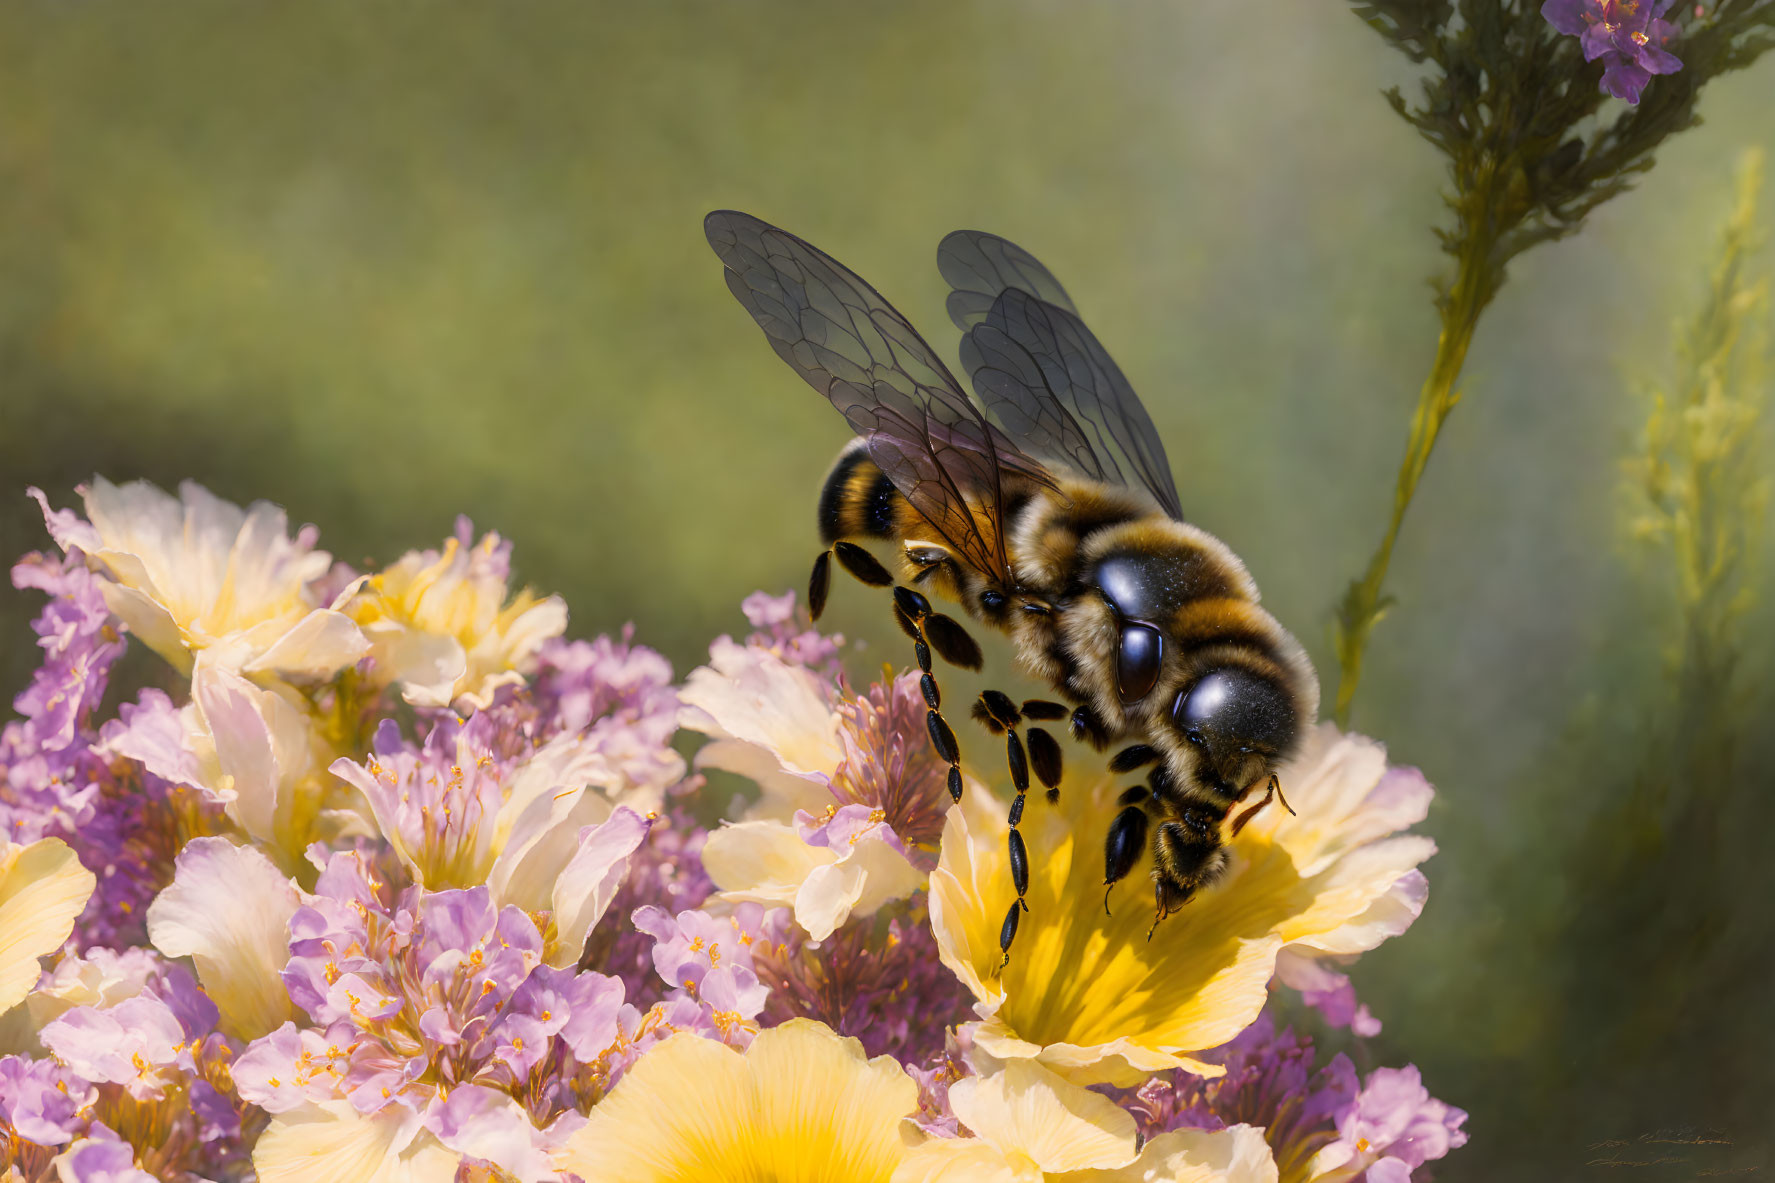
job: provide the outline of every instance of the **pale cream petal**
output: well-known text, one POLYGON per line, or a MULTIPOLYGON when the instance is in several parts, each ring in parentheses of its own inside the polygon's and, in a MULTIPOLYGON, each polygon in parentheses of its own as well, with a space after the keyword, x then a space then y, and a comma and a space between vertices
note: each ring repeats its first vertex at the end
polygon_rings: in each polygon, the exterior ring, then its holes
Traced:
POLYGON ((403 696, 412 705, 439 708, 450 705, 454 697, 456 684, 467 672, 467 653, 453 636, 402 628, 393 629, 373 628, 366 630, 371 639, 377 675, 382 681, 401 683, 403 696))
POLYGON ((620 807, 605 821, 584 831, 572 856, 555 880, 549 902, 551 911, 545 960, 553 966, 569 966, 580 960, 590 928, 603 917, 625 877, 630 857, 645 839, 649 824, 632 810, 620 807))
POLYGON ((62 840, 48 838, 23 846, 11 843, 0 845, 0 1013, 22 1002, 40 975, 39 958, 62 946, 94 890, 96 879, 62 840))
POLYGON ((846 861, 815 867, 794 895, 794 913, 797 924, 815 941, 824 941, 848 918, 864 887, 865 871, 860 865, 846 861))
POLYGON ((1408 929, 1421 913, 1427 901, 1428 881, 1421 871, 1414 869, 1403 875, 1361 915, 1331 931, 1308 938, 1289 947, 1336 955, 1352 955, 1367 951, 1408 929))
POLYGON ((985 879, 990 868, 986 861, 972 856, 977 846, 990 832, 991 821, 984 812, 991 798, 982 786, 970 785, 960 804, 948 810, 941 842, 942 860, 931 876, 928 900, 932 926, 942 962, 960 979, 986 1012, 996 1011, 1005 1000, 1002 978, 991 970, 996 964, 991 955, 997 948, 997 931, 992 929, 980 902, 994 898, 985 879))
POLYGON ((168 610, 145 593, 134 588, 99 579, 99 588, 109 610, 127 626, 134 639, 138 640, 182 672, 189 672, 193 660, 179 625, 168 610))
POLYGON ((200 661, 193 676, 193 697, 213 743, 220 774, 215 788, 237 794, 228 809, 249 835, 261 841, 276 842, 279 815, 289 813, 293 784, 311 769, 314 757, 308 719, 301 709, 273 690, 262 688, 224 669, 200 661))
POLYGON ((418 1118, 400 1105, 391 1105, 373 1116, 362 1116, 345 1101, 333 1101, 276 1115, 254 1147, 253 1162, 261 1183, 420 1183, 453 1183, 461 1158, 419 1127, 418 1118))
POLYGON ((485 881, 499 905, 511 904, 533 912, 549 909, 557 878, 579 848, 579 833, 585 826, 601 824, 612 815, 612 807, 606 799, 582 786, 552 791, 549 796, 533 800, 506 836, 495 832, 493 844, 498 853, 485 881))
POLYGON ((1069 1082, 1028 1060, 1014 1060, 993 1076, 966 1078, 950 1086, 949 1101, 958 1121, 1005 1154, 1021 1153, 1047 1172, 1123 1166, 1137 1158, 1137 1129, 1131 1115, 1106 1097, 1069 1082))
POLYGON ((1134 1163, 1120 1169, 1079 1171, 1062 1176, 1063 1183, 1278 1183, 1278 1169, 1261 1128, 1240 1124, 1217 1131, 1187 1129, 1161 1134, 1151 1140, 1134 1163))
POLYGON ((499 638, 496 652, 490 658, 523 670, 543 644, 565 632, 569 616, 565 601, 560 596, 550 596, 539 601, 506 623, 499 638))
POLYGON ((794 901, 802 885, 815 869, 836 862, 836 855, 828 849, 807 845, 793 827, 775 822, 761 821, 727 824, 710 833, 701 855, 704 866, 714 884, 735 900, 787 904, 794 901))
MULTIPOLYGON (((564 792, 588 784, 603 784, 614 779, 599 745, 578 734, 559 736, 544 745, 523 762, 505 786, 505 796, 494 822, 494 847, 501 849, 527 845, 534 835, 551 829, 555 823, 548 819, 562 817, 574 808, 578 798, 564 792), (546 800, 545 811, 538 814, 533 807, 546 800), (523 834, 516 833, 521 819, 525 822, 523 834), (566 802, 556 810, 554 802, 566 802)), ((608 813, 608 806, 601 815, 580 824, 603 820, 608 813)))
MULTIPOLYGON (((711 664, 692 671, 680 693, 682 726, 707 733, 712 739, 742 741, 769 754, 779 771, 793 778, 814 775, 829 777, 844 758, 830 686, 809 671, 789 664, 765 649, 743 646, 723 637, 711 646, 711 664)), ((769 775, 759 781, 768 798, 759 804, 774 816, 793 815, 769 797, 779 786, 801 796, 793 781, 769 775)), ((731 749, 719 749, 707 759, 731 754, 731 749)))
POLYGON ((886 1183, 905 1151, 899 1123, 918 1108, 918 1087, 896 1060, 886 1055, 867 1060, 859 1040, 837 1036, 824 1024, 796 1018, 759 1034, 745 1056, 757 1089, 757 1138, 781 1183, 813 1183, 829 1177, 826 1164, 844 1163, 840 1179, 886 1183), (827 1147, 823 1162, 809 1155, 808 1147, 827 1147))
POLYGON ((752 1078, 742 1054, 717 1042, 689 1034, 677 1034, 648 1050, 605 1099, 592 1108, 587 1123, 569 1137, 556 1165, 587 1180, 609 1180, 615 1183, 673 1183, 694 1178, 763 1178, 766 1167, 755 1139, 756 1107, 752 1078))
POLYGON ((194 838, 177 857, 174 881, 155 898, 146 915, 151 943, 168 957, 192 956, 203 988, 218 1007, 224 1032, 246 1041, 264 1036, 295 1016, 280 974, 288 959, 288 923, 300 904, 296 886, 257 848, 236 846, 217 836, 194 838))
POLYGON ((906 898, 925 885, 927 877, 909 862, 906 856, 885 840, 880 829, 866 834, 856 843, 846 860, 862 867, 865 874, 864 889, 852 906, 852 913, 860 915, 871 914, 888 903, 906 898))
POLYGON ((761 797, 746 813, 747 818, 791 822, 798 811, 819 812, 833 801, 829 780, 820 774, 786 772, 775 754, 766 748, 735 739, 715 739, 703 745, 694 755, 697 769, 714 769, 733 773, 758 783, 762 792, 761 797))
POLYGON ((1371 907, 1387 895, 1395 883, 1436 852, 1433 840, 1419 835, 1405 835, 1369 843, 1348 851, 1303 885, 1314 894, 1312 904, 1279 928, 1285 940, 1308 942, 1341 930, 1349 922, 1366 914, 1371 907))
POLYGON ((328 678, 347 666, 353 665, 369 651, 369 642, 355 622, 341 612, 318 608, 303 617, 256 658, 246 663, 244 669, 249 672, 264 671, 299 677, 328 678))
POLYGON ((913 1148, 894 1173, 891 1183, 1040 1183, 1041 1170, 1026 1158, 1022 1164, 1023 1170, 1016 1169, 999 1149, 981 1140, 933 1138, 913 1148))

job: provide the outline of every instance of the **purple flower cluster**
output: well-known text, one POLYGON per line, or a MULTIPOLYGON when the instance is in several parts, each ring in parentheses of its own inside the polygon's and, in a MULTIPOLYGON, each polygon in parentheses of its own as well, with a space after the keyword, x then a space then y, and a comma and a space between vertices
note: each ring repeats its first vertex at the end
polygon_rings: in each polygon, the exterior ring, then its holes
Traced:
POLYGON ((43 1177, 54 1158, 73 1149, 74 1160, 61 1177, 100 1180, 114 1164, 139 1161, 154 1177, 224 1176, 244 1166, 243 1115, 228 1068, 239 1046, 216 1031, 217 1009, 186 970, 136 948, 120 955, 97 949, 88 959, 66 958, 47 981, 46 1001, 85 993, 98 995, 90 1004, 68 1007, 42 1025, 38 1037, 54 1060, 10 1055, 0 1060, 0 1122, 14 1137, 14 1163, 27 1178, 43 1177))
POLYGON ((790 926, 782 942, 754 954, 760 978, 770 989, 763 1015, 767 1026, 798 1016, 817 1018, 841 1034, 858 1038, 870 1056, 891 1053, 910 1064, 922 1063, 941 1052, 951 1028, 969 1019, 970 994, 941 962, 921 893, 903 905, 848 922, 823 942, 811 943, 802 931, 790 926))
POLYGON ((329 1100, 344 1100, 365 1116, 399 1105, 448 1147, 470 1158, 485 1158, 488 1144, 523 1146, 516 1168, 532 1173, 608 1082, 608 1059, 617 1045, 623 994, 621 982, 603 975, 542 965, 542 938, 535 923, 518 907, 495 908, 486 887, 428 892, 413 888, 394 896, 358 853, 336 853, 329 858, 312 895, 290 922, 290 959, 282 974, 290 996, 314 1024, 301 1029, 290 1022, 248 1046, 232 1069, 241 1097, 274 1115, 329 1100))
POLYGON ((754 630, 745 640, 745 645, 767 649, 789 664, 803 667, 824 675, 836 677, 843 673, 840 654, 844 643, 843 635, 819 633, 805 612, 797 608, 797 596, 792 590, 774 597, 760 590, 746 597, 741 604, 742 611, 754 630))
POLYGON ((1128 1094, 1124 1101, 1147 1136, 1178 1128, 1219 1129, 1242 1123, 1263 1128, 1282 1178, 1302 1178, 1340 1168, 1339 1178, 1353 1178, 1365 1171, 1370 1183, 1404 1183, 1418 1167, 1466 1143, 1465 1112, 1429 1096, 1415 1067, 1377 1069, 1362 1082, 1348 1057, 1340 1053, 1316 1071, 1314 1041, 1288 1028, 1278 1031, 1268 1010, 1231 1042, 1202 1057, 1227 1068, 1224 1076, 1205 1078, 1178 1071, 1154 1078, 1128 1094))
MULTIPOLYGON (((674 804, 652 827, 629 861, 628 872, 611 905, 610 914, 618 918, 631 917, 641 908, 651 908, 672 916, 701 907, 714 890, 701 862, 700 851, 707 835, 682 806, 674 804)), ((581 962, 618 978, 624 983, 626 997, 638 1006, 663 1001, 663 991, 653 956, 654 937, 635 924, 613 923, 594 927, 581 962)), ((676 981, 666 981, 666 988, 676 988, 676 981)))
POLYGON ((206 811, 195 802, 170 802, 168 785, 136 764, 114 761, 105 742, 123 725, 114 720, 100 725, 94 716, 107 690, 111 668, 127 646, 124 625, 108 612, 99 584, 76 555, 57 559, 33 552, 12 568, 14 587, 44 592, 51 597, 33 624, 44 658, 29 687, 13 701, 21 718, 0 728, 0 836, 24 844, 50 835, 67 841, 100 883, 76 929, 75 945, 126 944, 142 940, 142 912, 166 880, 179 843, 180 810, 188 828, 203 829, 206 811))
POLYGON ((1545 0, 1540 12, 1560 33, 1579 37, 1586 62, 1601 59, 1605 66, 1600 87, 1611 95, 1637 105, 1642 92, 1654 75, 1672 74, 1682 69, 1682 62, 1665 48, 1678 32, 1676 26, 1663 18, 1676 0, 1545 0))
POLYGON ((950 802, 946 782, 947 767, 930 747, 926 719, 927 707, 919 688, 919 675, 909 671, 886 684, 874 683, 862 694, 845 697, 836 708, 843 722, 838 735, 845 755, 829 785, 840 814, 858 805, 878 814, 910 860, 927 871, 934 865, 936 849, 950 802))

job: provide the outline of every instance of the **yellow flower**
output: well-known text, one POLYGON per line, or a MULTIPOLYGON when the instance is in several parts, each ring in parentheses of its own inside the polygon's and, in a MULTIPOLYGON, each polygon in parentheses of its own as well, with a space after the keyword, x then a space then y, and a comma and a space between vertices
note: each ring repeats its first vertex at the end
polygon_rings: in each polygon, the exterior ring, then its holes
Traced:
POLYGON ((1029 904, 1007 968, 1000 975, 999 927, 1014 893, 1007 865, 1004 805, 982 794, 971 794, 948 815, 939 868, 931 877, 931 915, 942 958, 975 996, 981 1021, 971 1030, 976 1048, 999 1060, 1033 1058, 1077 1083, 1135 1084, 1151 1073, 1178 1067, 1212 1076, 1224 1071, 1188 1054, 1228 1041, 1257 1017, 1282 948, 1292 945, 1312 952, 1354 944, 1377 906, 1384 911, 1393 888, 1435 850, 1429 838, 1389 834, 1402 815, 1385 801, 1367 808, 1373 781, 1356 794, 1346 773, 1375 762, 1344 758, 1353 751, 1379 752, 1373 741, 1342 735, 1327 724, 1310 735, 1301 754, 1280 776, 1298 818, 1272 806, 1232 842, 1230 873, 1147 936, 1153 910, 1138 873, 1111 893, 1112 915, 1104 915, 1103 842, 1120 785, 1066 786, 1055 808, 1034 801, 1021 827, 1030 853, 1029 904))
POLYGON ((368 649, 362 633, 339 609, 355 585, 324 606, 314 602, 309 585, 329 571, 331 555, 315 549, 312 527, 290 539, 284 510, 262 501, 243 509, 188 481, 181 485, 178 499, 142 480, 118 486, 101 477, 81 489, 90 525, 69 512, 52 511, 40 490, 29 490, 41 503, 52 535, 63 548, 79 547, 103 576, 101 586, 107 605, 142 641, 182 671, 190 672, 195 654, 208 651, 211 662, 229 670, 325 678, 358 660, 368 649))
POLYGON ((900 1122, 917 1108, 917 1087, 900 1066, 888 1055, 866 1061, 858 1040, 839 1037, 821 1023, 798 1019, 759 1033, 744 1055, 720 1043, 689 1034, 676 1034, 645 1054, 566 1143, 557 1166, 600 1183, 701 1183, 706 1180, 769 1180, 773 1183, 888 1183, 906 1152, 900 1122))
POLYGON ((26 846, 0 841, 0 1012, 8 1011, 24 999, 40 976, 39 958, 57 949, 66 940, 96 886, 96 877, 79 862, 73 851, 59 839, 45 838, 26 846))
POLYGON ((394 565, 369 580, 364 594, 348 608, 370 641, 375 675, 384 683, 401 683, 405 700, 417 706, 446 707, 463 698, 474 707, 486 706, 499 686, 521 682, 542 645, 565 631, 568 610, 557 595, 541 600, 526 588, 507 604, 508 547, 495 532, 471 545, 468 523, 459 519, 457 536, 447 540, 442 551, 409 552, 394 565))

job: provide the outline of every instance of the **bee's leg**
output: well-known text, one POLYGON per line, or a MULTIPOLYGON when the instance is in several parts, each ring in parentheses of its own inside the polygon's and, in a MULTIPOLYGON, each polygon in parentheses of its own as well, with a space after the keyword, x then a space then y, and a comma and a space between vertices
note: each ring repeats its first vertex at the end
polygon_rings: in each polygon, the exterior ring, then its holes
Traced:
POLYGON ((941 693, 932 671, 931 648, 926 639, 925 627, 935 616, 925 595, 900 585, 894 589, 894 608, 896 623, 914 642, 914 653, 921 672, 920 689, 927 706, 927 728, 934 750, 948 764, 947 787, 953 801, 959 801, 963 788, 959 764, 959 750, 953 730, 941 713, 941 693))
POLYGON ((854 543, 846 541, 838 541, 833 544, 832 551, 840 564, 854 577, 868 586, 885 587, 893 584, 893 578, 886 568, 866 549, 854 543))
POLYGON ((1124 793, 1118 803, 1123 807, 1112 822, 1106 838, 1105 857, 1104 904, 1106 915, 1110 915, 1109 896, 1114 885, 1129 874, 1145 845, 1148 833, 1149 819, 1143 807, 1149 796, 1146 786, 1135 786, 1124 793))
MULTIPOLYGON (((1028 863, 1026 846, 1019 829, 1030 783, 1030 762, 1017 728, 1022 721, 1022 715, 1014 701, 1001 692, 989 689, 982 693, 972 709, 973 717, 993 733, 1006 735, 1007 762, 1016 795, 1009 814, 1008 853, 1013 882, 1018 895, 1012 909, 1027 910, 1028 863)), ((1008 964, 1009 941, 1015 936, 1015 920, 1008 920, 1001 934, 1001 946, 1008 964)), ((1047 744, 1053 741, 1043 733, 1047 744)))
POLYGON ((1119 774, 1130 772, 1155 762, 1161 757, 1158 750, 1146 744, 1135 744, 1121 750, 1112 758, 1109 768, 1112 773, 1119 774))
POLYGON ((1279 779, 1273 772, 1267 783, 1266 790, 1261 800, 1235 817, 1230 828, 1231 835, 1236 837, 1249 821, 1258 813, 1269 804, 1272 798, 1279 800, 1292 817, 1295 813, 1281 794, 1279 779))
POLYGON ((1054 721, 1065 719, 1070 712, 1064 704, 1040 699, 1030 699, 1023 702, 1021 711, 1026 718, 1033 721, 1054 721))
POLYGON ((1045 728, 1031 726, 1027 729, 1026 738, 1030 763, 1038 779, 1045 787, 1047 800, 1051 803, 1057 802, 1059 795, 1059 785, 1062 775, 1062 756, 1059 743, 1045 728))
POLYGON ((818 621, 823 612, 828 596, 831 580, 831 551, 828 549, 821 552, 815 561, 809 577, 807 600, 810 617, 813 621, 818 621))
POLYGON ((1003 956, 999 969, 1002 971, 1009 961, 1009 949, 1015 937, 1022 909, 1019 901, 1012 901, 1001 927, 1000 942, 1003 956))
MULTIPOLYGON (((1027 850, 1019 829, 1028 785, 1027 768, 1024 764, 1020 783, 1016 783, 1017 793, 1009 814, 1010 828, 1007 840, 1009 864, 1017 897, 1012 903, 1001 931, 1001 971, 1008 963, 1010 945, 1016 934, 1019 911, 1027 911, 1028 865, 1027 850)), ((1021 746, 1015 731, 1007 731, 1008 741, 1021 753, 1021 746)), ((1016 765, 1013 761, 1013 776, 1016 781, 1016 765)))
POLYGON ((1089 742, 1097 751, 1105 751, 1109 741, 1109 730, 1088 705, 1080 705, 1072 713, 1070 723, 1070 731, 1074 740, 1089 742))

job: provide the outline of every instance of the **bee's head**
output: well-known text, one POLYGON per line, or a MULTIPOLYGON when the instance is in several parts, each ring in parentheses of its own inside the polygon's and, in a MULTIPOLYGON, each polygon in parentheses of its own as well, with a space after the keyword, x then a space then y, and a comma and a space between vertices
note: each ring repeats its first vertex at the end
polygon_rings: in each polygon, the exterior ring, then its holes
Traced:
POLYGON ((1285 687, 1269 676, 1239 665, 1229 665, 1211 670, 1183 686, 1174 697, 1166 724, 1183 743, 1163 745, 1177 753, 1172 763, 1185 765, 1193 782, 1229 800, 1237 797, 1257 782, 1267 777, 1291 749, 1301 728, 1296 703, 1285 687))

